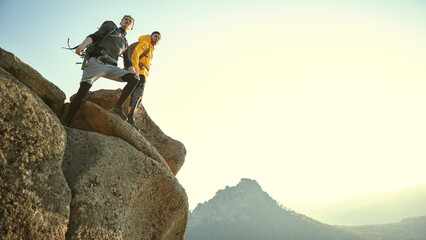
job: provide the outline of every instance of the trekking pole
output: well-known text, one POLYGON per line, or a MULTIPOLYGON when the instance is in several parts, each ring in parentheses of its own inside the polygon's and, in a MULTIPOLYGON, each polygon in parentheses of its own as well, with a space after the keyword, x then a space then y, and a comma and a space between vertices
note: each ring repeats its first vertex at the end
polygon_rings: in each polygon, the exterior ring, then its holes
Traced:
MULTIPOLYGON (((70 37, 69 39, 68 37, 67 42, 68 47, 62 47, 62 49, 64 49, 72 51, 76 49, 79 45, 76 46, 72 48, 70 46, 70 42, 69 44, 70 40, 70 37)), ((84 62, 84 61, 82 62, 76 62, 76 64, 83 64, 84 62)), ((79 57, 81 57, 81 58, 85 59, 85 55, 83 55, 79 57)))

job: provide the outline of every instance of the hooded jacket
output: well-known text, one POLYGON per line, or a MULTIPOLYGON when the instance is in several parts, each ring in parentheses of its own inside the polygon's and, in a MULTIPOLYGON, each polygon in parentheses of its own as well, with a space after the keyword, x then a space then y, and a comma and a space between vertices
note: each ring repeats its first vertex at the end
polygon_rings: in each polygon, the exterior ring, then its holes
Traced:
POLYGON ((152 59, 153 57, 154 46, 151 43, 151 36, 149 35, 144 35, 139 37, 138 42, 139 42, 135 48, 131 57, 131 61, 135 69, 135 70, 139 72, 139 74, 143 74, 146 78, 148 77, 152 59), (139 59, 140 55, 144 53, 149 47, 150 49, 148 53, 143 57, 139 59))

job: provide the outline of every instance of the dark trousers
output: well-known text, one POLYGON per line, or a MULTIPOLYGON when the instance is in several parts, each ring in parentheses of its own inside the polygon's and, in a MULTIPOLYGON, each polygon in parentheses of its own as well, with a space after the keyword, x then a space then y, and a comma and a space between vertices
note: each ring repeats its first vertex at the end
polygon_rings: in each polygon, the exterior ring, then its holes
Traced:
POLYGON ((134 112, 136 109, 141 103, 145 85, 146 79, 144 75, 138 75, 140 76, 140 80, 138 84, 134 90, 130 98, 129 109, 128 107, 127 116, 129 121, 133 121, 133 118, 134 112))

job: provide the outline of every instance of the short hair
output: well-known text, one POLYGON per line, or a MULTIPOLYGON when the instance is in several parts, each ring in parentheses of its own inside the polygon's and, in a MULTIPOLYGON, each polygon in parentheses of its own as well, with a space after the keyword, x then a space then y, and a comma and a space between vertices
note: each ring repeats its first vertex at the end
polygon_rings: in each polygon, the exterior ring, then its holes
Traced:
POLYGON ((121 20, 121 21, 125 18, 127 17, 131 19, 132 19, 132 27, 133 27, 135 22, 134 18, 130 15, 124 15, 122 19, 121 20))
POLYGON ((153 31, 155 32, 152 32, 151 36, 154 36, 152 35, 156 34, 160 35, 161 38, 161 33, 157 31, 153 31))

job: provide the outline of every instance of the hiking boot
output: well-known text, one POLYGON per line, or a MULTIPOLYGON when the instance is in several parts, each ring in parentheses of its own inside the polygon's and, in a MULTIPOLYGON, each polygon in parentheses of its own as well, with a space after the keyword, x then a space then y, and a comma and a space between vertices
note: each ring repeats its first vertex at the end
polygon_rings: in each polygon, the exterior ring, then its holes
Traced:
POLYGON ((136 124, 134 123, 128 123, 138 131, 140 131, 140 130, 136 124))
POLYGON ((117 115, 122 119, 126 121, 127 121, 127 117, 123 112, 121 107, 119 108, 114 107, 110 110, 108 111, 116 115, 117 115))
POLYGON ((140 131, 140 130, 136 124, 134 120, 134 118, 129 118, 128 121, 128 123, 138 131, 140 131))

